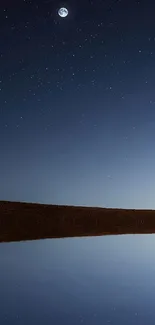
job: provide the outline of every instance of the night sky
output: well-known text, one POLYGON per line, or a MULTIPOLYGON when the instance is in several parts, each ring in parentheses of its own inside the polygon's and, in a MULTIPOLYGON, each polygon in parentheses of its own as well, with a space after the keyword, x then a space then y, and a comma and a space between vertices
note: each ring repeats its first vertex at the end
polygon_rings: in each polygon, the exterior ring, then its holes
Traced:
POLYGON ((77 205, 109 207, 155 209, 155 3, 151 0, 142 1, 128 0, 69 0, 64 3, 60 1, 38 0, 33 1, 2 0, 0 4, 0 200, 35 202, 54 204, 77 205), (58 10, 62 7, 66 7, 69 13, 66 18, 61 18, 58 14, 58 10))

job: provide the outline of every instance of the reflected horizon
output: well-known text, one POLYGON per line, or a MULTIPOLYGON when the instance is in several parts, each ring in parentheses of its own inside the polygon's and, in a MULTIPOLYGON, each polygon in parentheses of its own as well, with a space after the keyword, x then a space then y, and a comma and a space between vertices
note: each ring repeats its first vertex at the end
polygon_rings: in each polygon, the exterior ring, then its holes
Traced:
POLYGON ((51 239, 13 243, 0 243, 0 288, 1 286, 0 297, 1 310, 0 315, 0 324, 13 325, 22 323, 24 325, 32 323, 36 325, 43 323, 49 325, 53 323, 60 325, 69 324, 81 324, 92 325, 95 323, 99 325, 108 323, 116 325, 131 324, 139 325, 144 324, 154 324, 154 302, 155 297, 154 282, 155 265, 154 250, 155 235, 120 235, 116 236, 95 237, 75 238, 70 238, 50 240, 51 239))

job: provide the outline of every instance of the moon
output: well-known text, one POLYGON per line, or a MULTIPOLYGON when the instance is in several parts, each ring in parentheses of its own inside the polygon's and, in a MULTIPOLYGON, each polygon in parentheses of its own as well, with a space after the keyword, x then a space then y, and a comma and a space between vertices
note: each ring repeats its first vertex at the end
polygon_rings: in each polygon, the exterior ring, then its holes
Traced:
POLYGON ((63 18, 67 17, 69 12, 68 13, 68 9, 63 7, 59 9, 58 12, 59 16, 63 18))

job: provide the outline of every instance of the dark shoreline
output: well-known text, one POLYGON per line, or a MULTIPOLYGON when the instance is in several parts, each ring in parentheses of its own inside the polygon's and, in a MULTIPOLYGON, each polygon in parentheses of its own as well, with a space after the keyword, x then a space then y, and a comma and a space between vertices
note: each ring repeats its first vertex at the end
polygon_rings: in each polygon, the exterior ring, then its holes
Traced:
POLYGON ((0 201, 0 242, 23 241, 50 238, 78 237, 89 236, 113 235, 128 234, 146 234, 155 233, 155 210, 139 210, 119 209, 115 209, 83 207, 49 205, 30 203, 10 202, 4 201, 0 201))

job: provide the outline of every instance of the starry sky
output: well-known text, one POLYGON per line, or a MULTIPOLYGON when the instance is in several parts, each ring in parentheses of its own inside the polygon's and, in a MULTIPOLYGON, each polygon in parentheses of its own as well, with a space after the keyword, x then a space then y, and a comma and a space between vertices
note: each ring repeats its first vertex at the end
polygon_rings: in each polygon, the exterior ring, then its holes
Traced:
POLYGON ((0 200, 34 202, 57 204, 146 209, 155 209, 155 48, 155 4, 150 0, 143 1, 129 0, 69 0, 65 2, 57 0, 24 0, 18 1, 2 0, 0 4, 0 200), (66 7, 69 13, 66 18, 61 18, 58 14, 58 10, 62 7, 66 7))

